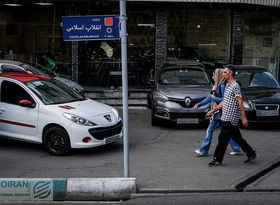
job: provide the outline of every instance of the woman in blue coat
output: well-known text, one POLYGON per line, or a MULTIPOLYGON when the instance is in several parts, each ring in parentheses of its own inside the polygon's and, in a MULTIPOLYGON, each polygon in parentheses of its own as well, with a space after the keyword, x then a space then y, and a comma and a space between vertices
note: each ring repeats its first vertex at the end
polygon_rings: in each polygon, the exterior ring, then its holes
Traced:
MULTIPOLYGON (((213 71, 213 76, 212 78, 214 82, 214 85, 212 91, 210 96, 210 94, 202 101, 194 106, 195 109, 198 109, 198 107, 205 105, 211 102, 211 109, 212 109, 218 105, 223 99, 225 88, 225 83, 224 85, 225 80, 223 77, 223 69, 219 68, 217 68, 214 73, 213 71)), ((202 157, 204 156, 208 156, 208 151, 210 147, 214 130, 219 127, 220 129, 221 127, 220 119, 221 117, 221 111, 219 110, 211 117, 209 126, 208 127, 206 133, 206 137, 202 143, 202 144, 200 148, 195 150, 195 152, 198 156, 202 157)), ((241 150, 238 144, 231 139, 230 144, 233 150, 233 151, 229 153, 233 155, 240 154, 241 150)))

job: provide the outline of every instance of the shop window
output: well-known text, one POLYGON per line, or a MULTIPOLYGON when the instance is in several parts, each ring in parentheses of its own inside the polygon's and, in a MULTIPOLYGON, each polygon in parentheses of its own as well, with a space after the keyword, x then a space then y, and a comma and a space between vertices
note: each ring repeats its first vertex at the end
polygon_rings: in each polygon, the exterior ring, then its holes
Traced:
POLYGON ((17 35, 18 33, 18 26, 15 24, 7 24, 6 27, 6 35, 17 35))
POLYGON ((271 32, 271 19, 251 19, 250 22, 250 27, 249 25, 250 33, 252 34, 259 35, 270 34, 271 32))

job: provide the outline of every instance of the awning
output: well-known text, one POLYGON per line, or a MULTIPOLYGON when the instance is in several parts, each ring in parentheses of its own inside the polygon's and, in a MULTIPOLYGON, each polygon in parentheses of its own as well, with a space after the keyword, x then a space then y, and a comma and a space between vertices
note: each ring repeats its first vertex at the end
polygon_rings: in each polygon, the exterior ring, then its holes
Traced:
POLYGON ((198 3, 224 3, 241 4, 252 4, 259 5, 276 7, 280 7, 280 0, 127 0, 127 2, 164 2, 173 2, 198 3))

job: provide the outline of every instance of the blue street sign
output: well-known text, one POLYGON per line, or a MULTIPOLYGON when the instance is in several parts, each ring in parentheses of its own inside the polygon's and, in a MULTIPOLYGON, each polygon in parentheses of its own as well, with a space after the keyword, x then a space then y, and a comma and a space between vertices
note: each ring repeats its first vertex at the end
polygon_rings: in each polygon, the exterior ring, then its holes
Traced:
POLYGON ((120 38, 119 33, 119 16, 115 16, 110 16, 66 16, 62 17, 63 39, 65 41, 75 41, 96 40, 109 40, 118 39, 120 38))

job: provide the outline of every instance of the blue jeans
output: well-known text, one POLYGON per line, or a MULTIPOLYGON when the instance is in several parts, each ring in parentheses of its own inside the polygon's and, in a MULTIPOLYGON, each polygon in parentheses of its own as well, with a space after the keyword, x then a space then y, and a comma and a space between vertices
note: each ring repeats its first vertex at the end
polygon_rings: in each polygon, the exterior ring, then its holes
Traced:
MULTIPOLYGON (((206 132, 206 137, 202 143, 201 147, 198 149, 202 154, 207 155, 208 155, 208 151, 210 147, 213 135, 214 130, 219 127, 221 130, 221 122, 219 117, 214 116, 214 118, 210 123, 206 132)), ((231 138, 229 142, 234 152, 235 151, 240 150, 240 148, 238 144, 234 141, 231 138)))

